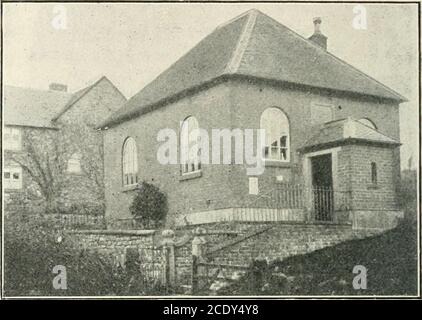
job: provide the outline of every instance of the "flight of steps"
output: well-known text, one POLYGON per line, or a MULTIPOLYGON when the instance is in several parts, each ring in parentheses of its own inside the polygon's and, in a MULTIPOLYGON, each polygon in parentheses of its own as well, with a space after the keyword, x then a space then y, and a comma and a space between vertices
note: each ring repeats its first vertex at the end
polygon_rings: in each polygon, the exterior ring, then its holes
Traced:
MULTIPOLYGON (((296 255, 306 254, 316 250, 335 245, 345 241, 364 238, 378 234, 381 231, 363 230, 353 230, 350 225, 314 224, 272 223, 229 223, 225 224, 205 225, 204 229, 210 234, 205 236, 208 242, 206 260, 211 263, 219 265, 242 266, 248 266, 254 260, 281 260, 296 255)), ((240 278, 245 272, 239 268, 223 267, 211 288, 216 292, 229 277, 229 282, 240 278)), ((210 273, 214 273, 218 267, 208 269, 210 273)))

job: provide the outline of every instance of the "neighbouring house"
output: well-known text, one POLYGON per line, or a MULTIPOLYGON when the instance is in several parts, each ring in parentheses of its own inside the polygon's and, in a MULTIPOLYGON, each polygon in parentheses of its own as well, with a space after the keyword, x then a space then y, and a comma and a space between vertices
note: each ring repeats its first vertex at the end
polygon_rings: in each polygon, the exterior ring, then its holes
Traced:
POLYGON ((76 209, 98 213, 104 212, 103 155, 103 135, 94 128, 125 103, 126 99, 107 77, 101 77, 98 81, 74 93, 67 92, 67 86, 55 83, 51 84, 49 89, 45 91, 11 86, 3 86, 3 110, 4 114, 3 143, 4 158, 3 171, 3 184, 6 214, 17 212, 32 212, 39 213, 47 211, 54 212, 76 209))
POLYGON ((202 224, 223 221, 284 221, 352 224, 354 228, 368 228, 385 229, 393 227, 402 215, 396 199, 400 176, 399 133, 399 103, 406 101, 404 97, 330 53, 327 48, 327 39, 320 30, 321 18, 314 19, 315 34, 306 39, 258 10, 251 10, 220 26, 133 97, 99 126, 104 133, 104 160, 106 216, 112 229, 121 226, 131 218, 129 208, 138 183, 144 181, 155 184, 167 194, 169 207, 168 225, 202 224), (180 140, 187 136, 188 144, 197 143, 197 136, 189 134, 200 127, 211 135, 211 129, 265 129, 265 144, 262 151, 265 169, 263 174, 253 176, 246 174, 248 165, 232 162, 228 164, 211 164, 201 163, 200 153, 188 153, 186 164, 160 164, 156 155, 163 143, 156 139, 163 128, 173 129, 180 140))

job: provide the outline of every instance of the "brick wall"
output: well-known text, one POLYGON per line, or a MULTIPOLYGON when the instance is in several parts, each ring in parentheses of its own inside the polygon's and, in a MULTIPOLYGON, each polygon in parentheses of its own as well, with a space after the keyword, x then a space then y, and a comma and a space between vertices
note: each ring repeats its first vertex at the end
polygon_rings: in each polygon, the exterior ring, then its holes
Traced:
MULTIPOLYGON (((376 123, 380 131, 394 138, 399 139, 398 108, 396 104, 383 102, 372 99, 355 98, 344 96, 335 96, 322 91, 305 91, 237 80, 233 80, 205 90, 123 123, 104 131, 105 169, 107 215, 108 219, 130 218, 129 207, 134 191, 125 191, 122 186, 121 165, 122 145, 128 136, 134 137, 137 143, 139 172, 140 179, 157 185, 168 195, 170 214, 168 219, 170 224, 174 221, 173 217, 195 212, 242 206, 250 203, 254 198, 248 194, 249 183, 245 165, 202 165, 202 176, 195 179, 180 181, 180 165, 162 165, 158 163, 156 156, 159 144, 156 140, 159 129, 171 128, 179 132, 180 123, 189 115, 195 116, 199 123, 199 127, 209 131, 213 128, 230 128, 253 129, 259 128, 260 116, 266 108, 275 106, 284 110, 290 121, 291 163, 267 166, 263 175, 259 176, 259 189, 264 191, 273 188, 277 176, 283 176, 284 181, 296 184, 303 183, 302 168, 299 155, 296 151, 310 136, 317 125, 310 125, 310 111, 314 102, 332 105, 335 119, 351 116, 357 118, 367 117, 376 123)), ((396 172, 400 167, 397 152, 393 161, 396 172)))
POLYGON ((346 190, 352 190, 352 210, 398 210, 398 206, 396 193, 394 176, 395 172, 394 151, 390 148, 372 146, 350 145, 348 146, 343 146, 339 154, 339 172, 340 184, 346 190), (377 168, 377 184, 372 184, 371 179, 371 163, 375 161, 377 168))
MULTIPOLYGON (((296 90, 288 88, 281 88, 263 83, 249 83, 245 81, 234 81, 231 87, 231 100, 235 111, 232 116, 232 127, 237 128, 258 128, 260 124, 260 116, 265 109, 272 106, 278 107, 284 111, 289 118, 291 151, 290 163, 282 164, 271 164, 265 168, 264 174, 258 177, 259 181, 259 189, 263 191, 274 189, 276 181, 276 176, 283 175, 283 181, 295 184, 303 183, 301 157, 295 150, 302 146, 312 135, 321 124, 311 124, 311 109, 315 103, 333 106, 333 119, 340 119, 350 117, 357 119, 365 117, 370 119, 376 124, 379 132, 400 141, 398 105, 379 101, 372 99, 355 98, 344 96, 338 96, 317 90, 309 91, 296 90)), ((254 196, 248 195, 248 177, 243 166, 233 165, 230 171, 230 175, 233 191, 239 206, 245 203, 249 203, 254 196)), ((393 186, 397 186, 400 173, 400 166, 399 149, 393 151, 394 157, 389 157, 394 173, 393 186)), ((340 185, 341 190, 345 185, 340 185)))
POLYGON ((66 200, 65 206, 69 206, 73 203, 88 203, 104 205, 104 200, 103 136, 103 134, 94 128, 101 123, 115 111, 120 108, 126 100, 121 94, 107 78, 102 78, 94 87, 61 116, 58 120, 57 124, 65 134, 67 138, 69 157, 75 152, 82 154, 81 162, 81 166, 86 168, 86 172, 82 172, 82 174, 69 174, 67 186, 63 195, 66 200))
POLYGON ((192 212, 214 208, 232 207, 233 193, 227 172, 231 170, 230 166, 218 165, 212 166, 204 165, 201 177, 193 179, 180 181, 180 165, 161 165, 157 159, 157 151, 160 144, 156 141, 159 130, 169 127, 179 133, 180 124, 187 116, 191 115, 197 118, 200 127, 205 129, 230 127, 230 106, 227 86, 223 84, 206 91, 151 112, 104 131, 104 151, 107 212, 106 213, 108 219, 130 218, 130 214, 128 209, 135 191, 125 191, 122 185, 122 146, 128 136, 135 138, 138 153, 139 179, 154 184, 167 194, 170 214, 169 219, 170 225, 174 217, 181 213, 192 212))
MULTIPOLYGON (((269 260, 282 259, 295 255, 304 254, 349 240, 358 238, 362 238, 376 234, 378 231, 356 231, 352 230, 351 226, 333 225, 314 225, 292 224, 273 224, 272 228, 266 231, 239 243, 233 246, 222 250, 210 256, 211 261, 218 263, 241 265, 247 265, 254 259, 265 259, 269 260)), ((272 225, 260 225, 263 227, 272 225)), ((216 244, 210 243, 210 247, 216 244)))

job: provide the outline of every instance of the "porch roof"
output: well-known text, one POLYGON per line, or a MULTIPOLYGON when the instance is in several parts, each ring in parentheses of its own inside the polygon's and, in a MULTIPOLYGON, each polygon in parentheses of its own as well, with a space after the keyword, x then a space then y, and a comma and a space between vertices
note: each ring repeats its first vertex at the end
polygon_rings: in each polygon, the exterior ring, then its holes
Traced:
POLYGON ((325 123, 310 139, 306 141, 304 145, 298 150, 301 152, 306 152, 324 148, 353 143, 358 143, 371 144, 395 147, 400 145, 400 142, 364 124, 357 120, 350 118, 332 121, 325 123))

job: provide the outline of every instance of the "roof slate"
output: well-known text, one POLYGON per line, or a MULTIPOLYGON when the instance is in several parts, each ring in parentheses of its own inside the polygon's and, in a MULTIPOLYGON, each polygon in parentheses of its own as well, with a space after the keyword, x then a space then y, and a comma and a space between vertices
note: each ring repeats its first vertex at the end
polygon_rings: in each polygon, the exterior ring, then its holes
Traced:
POLYGON ((10 86, 4 86, 3 95, 3 101, 4 121, 5 125, 24 126, 46 128, 53 128, 55 127, 51 120, 66 104, 73 95, 69 93, 56 91, 46 91, 10 86))
POLYGON ((135 117, 147 111, 152 107, 195 87, 199 87, 223 76, 238 75, 250 77, 267 79, 281 82, 352 93, 389 99, 399 102, 407 101, 404 97, 338 58, 312 42, 304 38, 275 20, 257 10, 250 10, 216 29, 165 71, 130 99, 126 104, 99 127, 111 126, 135 117))
POLYGON ((92 84, 74 93, 70 93, 52 90, 40 90, 11 86, 4 86, 4 97, 3 101, 4 117, 4 123, 7 125, 24 126, 46 128, 55 128, 55 121, 78 101, 82 98, 93 88, 103 80, 108 81, 115 86, 104 76, 92 84))
POLYGON ((400 142, 383 134, 377 130, 367 126, 359 121, 351 118, 347 118, 326 123, 319 129, 317 133, 310 138, 299 150, 304 150, 319 146, 330 145, 336 143, 351 141, 359 141, 390 145, 399 145, 400 142))

